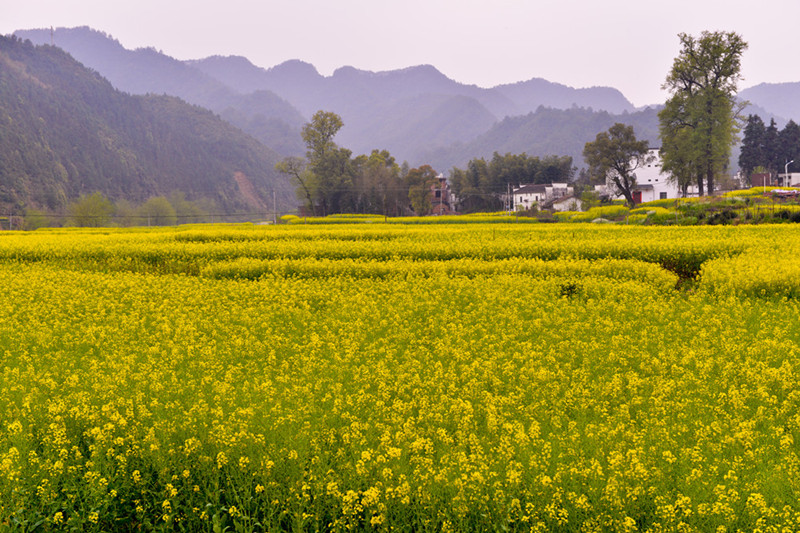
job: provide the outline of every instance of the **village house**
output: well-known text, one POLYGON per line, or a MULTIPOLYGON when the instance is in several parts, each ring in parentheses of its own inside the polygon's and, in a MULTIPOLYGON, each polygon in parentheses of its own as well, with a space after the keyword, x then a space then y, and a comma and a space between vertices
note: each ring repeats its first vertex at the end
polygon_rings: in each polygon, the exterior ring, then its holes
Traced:
POLYGON ((554 183, 550 184, 529 184, 520 186, 514 189, 512 193, 512 197, 513 209, 518 211, 523 210, 527 210, 535 206, 542 208, 547 204, 552 205, 557 202, 560 208, 562 205, 559 200, 572 196, 574 192, 573 188, 566 183, 554 183))
POLYGON ((793 172, 791 173, 779 173, 777 176, 777 186, 784 187, 795 187, 800 186, 800 173, 793 172))
MULTIPOLYGON (((672 179, 670 173, 662 173, 662 161, 659 148, 650 148, 647 155, 647 163, 643 166, 636 169, 633 174, 636 180, 636 185, 632 190, 633 201, 637 204, 666 199, 676 199, 682 197, 682 193, 676 181, 672 179)), ((617 194, 616 187, 609 178, 606 184, 594 186, 601 198, 616 199, 623 198, 623 194, 617 194)), ((697 187, 693 185, 687 188, 687 196, 698 196, 697 187)))
POLYGON ((440 173, 435 184, 431 185, 431 195, 430 199, 432 208, 431 213, 433 215, 445 215, 454 214, 452 207, 453 203, 451 190, 449 184, 443 174, 440 173))
POLYGON ((543 209, 555 211, 581 211, 583 207, 582 200, 574 195, 568 195, 545 202, 542 206, 543 209))

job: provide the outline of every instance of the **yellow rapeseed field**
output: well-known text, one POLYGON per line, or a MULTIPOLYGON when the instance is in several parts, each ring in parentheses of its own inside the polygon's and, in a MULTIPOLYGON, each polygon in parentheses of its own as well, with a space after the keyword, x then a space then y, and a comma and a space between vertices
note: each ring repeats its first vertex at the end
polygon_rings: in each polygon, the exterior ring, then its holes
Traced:
POLYGON ((0 234, 0 530, 175 531, 800 531, 800 229, 792 226, 680 227, 490 223, 418 225, 367 224, 179 227, 154 230, 61 230, 0 234))

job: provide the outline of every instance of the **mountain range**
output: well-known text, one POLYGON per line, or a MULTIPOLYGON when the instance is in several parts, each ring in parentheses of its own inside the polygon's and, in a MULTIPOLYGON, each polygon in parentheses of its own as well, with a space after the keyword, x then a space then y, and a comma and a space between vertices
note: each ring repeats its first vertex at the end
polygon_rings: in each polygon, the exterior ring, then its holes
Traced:
MULTIPOLYGON (((152 48, 127 49, 111 36, 87 27, 20 30, 14 36, 38 45, 53 44, 96 73, 97 83, 109 80, 102 93, 110 89, 117 91, 99 99, 125 101, 121 108, 130 109, 134 101, 142 107, 141 116, 122 119, 128 129, 115 134, 129 139, 137 135, 129 128, 140 127, 151 133, 169 126, 152 122, 170 116, 169 127, 185 127, 166 136, 173 141, 186 134, 182 148, 171 148, 186 165, 204 169, 216 168, 229 190, 214 190, 213 197, 229 206, 247 204, 228 180, 236 163, 228 157, 209 162, 211 154, 224 155, 218 150, 206 150, 202 164, 193 160, 197 137, 224 139, 231 149, 225 153, 245 152, 250 162, 246 176, 258 176, 253 183, 262 203, 268 190, 276 189, 282 201, 291 203, 291 186, 285 176, 275 175, 274 163, 282 157, 305 153, 300 130, 318 109, 338 113, 345 124, 334 141, 358 154, 382 148, 413 166, 428 164, 445 173, 454 166, 464 167, 470 159, 499 153, 526 153, 531 156, 568 155, 581 167, 583 145, 618 121, 634 126, 637 136, 658 146, 657 105, 636 109, 619 90, 609 87, 574 88, 538 78, 489 88, 463 84, 448 78, 430 64, 383 72, 372 72, 349 67, 338 68, 331 76, 323 76, 310 64, 296 59, 265 69, 240 56, 215 56, 183 62, 152 48), (212 136, 187 130, 185 126, 193 121, 215 132, 212 136), (168 109, 160 116, 151 110, 159 106, 168 109)), ((789 119, 800 120, 800 83, 763 84, 741 91, 740 96, 751 103, 746 111, 783 124, 789 119)), ((138 153, 140 148, 165 154, 169 143, 159 137, 158 148, 138 146, 125 161, 137 160, 137 172, 145 178, 129 192, 142 197, 150 186, 159 192, 178 185, 187 186, 188 169, 173 169, 170 185, 153 176, 164 176, 150 156, 138 153)), ((88 110, 92 121, 104 124, 103 132, 117 131, 107 110, 91 110, 87 99, 81 112, 88 110)), ((70 197, 87 189, 92 182, 84 180, 81 185, 64 185, 60 191, 70 197)), ((105 166, 87 164, 98 175, 109 172, 105 166)), ((27 71, 34 89, 39 77, 27 71)), ((53 56, 53 48, 45 46, 43 53, 53 56)), ((66 85, 61 92, 66 95, 75 88, 66 85)), ((50 154, 53 162, 65 156, 50 154)), ((117 144, 124 147, 129 140, 117 140, 117 144)), ((115 169, 116 176, 128 175, 115 169)))
MULTIPOLYGON (((134 94, 170 94, 213 111, 283 155, 300 155, 304 151, 298 131, 316 110, 333 111, 341 116, 345 124, 336 139, 337 143, 359 153, 368 153, 373 149, 387 149, 400 161, 406 160, 413 166, 430 163, 443 170, 444 161, 455 160, 452 155, 435 162, 425 159, 433 153, 460 152, 458 147, 484 134, 504 118, 535 113, 540 107, 559 108, 590 108, 615 114, 635 112, 635 108, 617 89, 602 87, 576 89, 541 79, 534 79, 487 89, 459 83, 446 77, 433 66, 424 65, 386 72, 371 72, 343 66, 330 76, 323 76, 309 63, 293 60, 266 69, 253 65, 247 58, 215 56, 193 61, 179 61, 151 48, 127 50, 110 35, 85 27, 67 29, 18 31, 14 34, 37 44, 53 43, 108 79, 117 89, 134 94)), ((589 139, 579 139, 580 148, 589 139)))
POLYGON ((0 205, 12 208, 35 207, 58 211, 78 196, 100 191, 114 200, 143 201, 150 197, 181 192, 190 200, 212 201, 223 212, 271 210, 275 198, 285 210, 294 206, 292 188, 287 179, 275 171, 274 166, 280 159, 279 155, 208 110, 168 95, 133 95, 117 90, 104 78, 79 63, 60 48, 49 46, 37 46, 17 38, 0 36, 0 201, 0 205))

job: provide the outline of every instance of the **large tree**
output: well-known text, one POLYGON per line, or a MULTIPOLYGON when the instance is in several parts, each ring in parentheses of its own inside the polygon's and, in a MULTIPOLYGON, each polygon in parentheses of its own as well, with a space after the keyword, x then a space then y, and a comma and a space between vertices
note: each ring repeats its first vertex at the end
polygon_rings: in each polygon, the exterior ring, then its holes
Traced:
POLYGON ((781 158, 779 136, 779 130, 773 117, 765 131, 763 145, 764 157, 764 161, 763 165, 772 175, 776 175, 781 163, 781 158))
POLYGON ((307 147, 306 160, 294 157, 286 158, 275 166, 277 170, 289 176, 298 187, 297 195, 307 201, 307 207, 315 215, 326 215, 340 212, 347 208, 353 208, 355 204, 353 186, 353 164, 351 159, 352 151, 337 146, 332 139, 343 126, 341 118, 333 112, 317 111, 311 121, 303 126, 302 137, 307 147))
POLYGON ((432 187, 436 186, 438 182, 436 171, 428 165, 424 165, 418 168, 411 169, 405 177, 405 179, 408 189, 408 195, 411 207, 416 215, 423 216, 430 214, 432 208, 431 197, 432 187))
POLYGON ((352 180, 351 151, 337 146, 332 139, 344 125, 341 119, 335 112, 317 111, 309 122, 302 127, 302 137, 307 147, 308 170, 312 173, 310 182, 315 190, 322 216, 333 213, 341 212, 342 208, 347 204, 346 199, 352 192, 352 180))
POLYGON ((752 114, 748 116, 746 124, 744 128, 741 150, 738 161, 739 167, 748 181, 755 167, 763 166, 764 167, 768 166, 764 149, 766 132, 766 127, 760 116, 752 114))
POLYGON ((360 213, 378 213, 388 216, 398 216, 404 214, 408 203, 408 190, 401 175, 401 170, 394 157, 386 150, 379 150, 375 149, 369 156, 363 155, 356 157, 353 163, 355 172, 355 195, 356 211, 360 213))
POLYGON ((109 225, 114 212, 114 207, 109 199, 99 192, 96 192, 89 195, 83 195, 68 206, 68 211, 72 224, 81 227, 99 227, 109 225))
POLYGON ((648 141, 637 141, 634 132, 634 128, 617 122, 606 132, 602 132, 597 135, 595 141, 586 143, 583 154, 590 173, 614 185, 618 194, 622 194, 630 206, 634 206, 633 189, 637 186, 634 171, 648 163, 648 141))
POLYGON ((792 161, 800 164, 800 126, 792 120, 790 120, 780 132, 778 136, 780 149, 779 172, 784 172, 792 161))
POLYGON ((704 194, 704 184, 710 195, 714 190, 715 178, 725 170, 738 130, 738 115, 741 107, 735 100, 741 67, 741 57, 748 44, 737 34, 732 32, 703 32, 698 39, 683 33, 679 34, 681 51, 666 79, 664 86, 672 95, 659 115, 663 165, 664 171, 672 171, 678 168, 686 169, 686 158, 688 154, 694 159, 697 185, 700 194, 704 194))

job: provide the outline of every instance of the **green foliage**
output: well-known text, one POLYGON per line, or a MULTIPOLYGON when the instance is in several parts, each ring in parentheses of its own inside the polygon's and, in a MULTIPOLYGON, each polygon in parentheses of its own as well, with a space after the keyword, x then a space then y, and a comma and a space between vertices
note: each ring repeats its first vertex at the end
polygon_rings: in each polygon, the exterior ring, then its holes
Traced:
POLYGON ((746 124, 744 128, 742 144, 740 154, 738 161, 739 166, 744 175, 749 179, 751 174, 754 173, 757 167, 766 165, 765 152, 766 127, 760 116, 752 114, 748 116, 746 124))
POLYGON ((109 199, 99 192, 95 192, 90 195, 83 195, 77 200, 71 203, 68 207, 69 216, 72 224, 79 227, 99 227, 108 225, 114 212, 114 207, 109 199))
POLYGON ((332 139, 343 126, 342 118, 333 112, 317 111, 311 121, 303 126, 302 136, 307 148, 307 172, 295 174, 304 177, 301 186, 309 199, 315 213, 324 216, 331 213, 337 213, 349 207, 348 203, 353 177, 351 162, 351 151, 338 147, 332 139))
POLYGON ((580 194, 580 198, 583 210, 587 211, 593 207, 599 206, 601 202, 599 193, 592 189, 587 189, 580 194))
POLYGON ((208 111, 168 96, 133 96, 117 91, 105 80, 81 65, 60 49, 49 46, 36 47, 13 37, 0 37, 0 159, 0 206, 20 209, 24 206, 54 212, 63 211, 69 202, 87 191, 98 191, 110 198, 141 202, 152 196, 181 190, 193 201, 205 196, 212 200, 224 211, 240 210, 251 205, 240 191, 233 175, 239 172, 246 176, 260 200, 271 204, 271 190, 277 190, 279 203, 285 208, 291 204, 291 189, 287 180, 273 170, 278 155, 208 111))
POLYGON ((741 56, 748 45, 734 32, 712 32, 704 31, 698 39, 684 33, 679 34, 681 52, 675 60, 664 86, 672 95, 659 115, 662 150, 663 169, 674 173, 683 188, 693 177, 702 197, 706 186, 710 195, 715 189, 715 180, 724 170, 728 163, 731 147, 735 143, 738 130, 737 117, 741 106, 735 99, 741 68, 741 56))
POLYGON ((437 184, 437 174, 428 164, 421 167, 410 170, 405 179, 408 189, 409 200, 414 213, 419 216, 428 215, 431 211, 432 207, 431 200, 431 188, 437 184))
POLYGON ((623 195, 631 208, 635 204, 632 191, 636 184, 634 173, 636 169, 647 164, 648 142, 637 140, 632 126, 627 126, 621 123, 616 123, 608 131, 597 134, 595 141, 586 143, 584 150, 584 157, 589 167, 589 172, 607 182, 613 183, 617 191, 623 195))
POLYGON ((773 118, 767 128, 758 115, 749 115, 746 123, 739 162, 741 170, 749 179, 752 174, 759 173, 768 173, 775 174, 790 170, 792 166, 800 164, 800 126, 791 119, 786 125, 783 130, 779 130, 773 118))
POLYGON ((539 184, 570 181, 575 171, 571 156, 548 156, 541 158, 524 153, 518 154, 507 153, 503 156, 496 151, 488 162, 483 158, 474 158, 468 162, 466 170, 453 167, 450 177, 453 192, 459 199, 459 211, 465 213, 498 210, 502 208, 501 195, 521 185, 530 184, 539 184))
POLYGON ((388 216, 398 216, 405 213, 405 207, 409 204, 408 189, 401 175, 400 167, 387 150, 373 150, 369 156, 361 155, 353 161, 354 173, 355 210, 360 213, 378 213, 388 216))
POLYGON ((51 225, 50 224, 50 220, 45 212, 37 209, 27 208, 24 215, 24 230, 34 230, 51 225))
POLYGON ((142 225, 153 226, 175 225, 177 221, 177 215, 175 209, 166 197, 161 196, 159 197, 153 197, 147 200, 138 210, 138 214, 142 220, 142 225))

